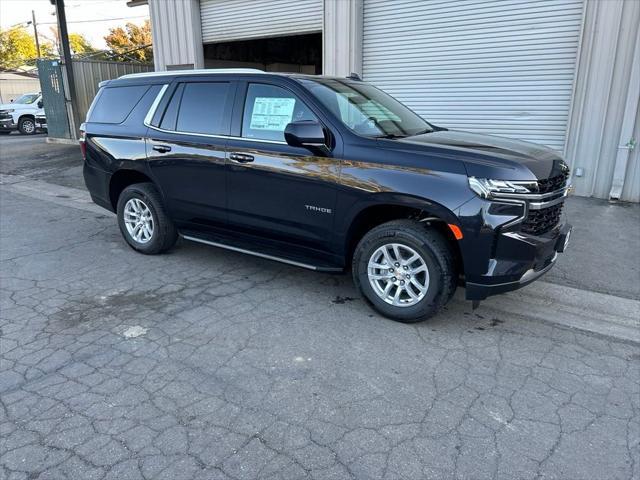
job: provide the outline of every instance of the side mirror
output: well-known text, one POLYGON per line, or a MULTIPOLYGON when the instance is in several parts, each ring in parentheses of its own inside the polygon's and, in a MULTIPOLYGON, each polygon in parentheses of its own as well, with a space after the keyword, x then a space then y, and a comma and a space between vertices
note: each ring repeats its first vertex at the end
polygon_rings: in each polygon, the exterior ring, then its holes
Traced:
POLYGON ((329 152, 324 130, 320 122, 309 120, 290 122, 286 127, 284 133, 285 139, 288 145, 296 147, 302 147, 308 149, 321 151, 324 155, 329 152))
POLYGON ((39 108, 43 108, 43 104, 44 105, 42 100, 40 100, 39 102, 38 100, 37 107, 39 108))

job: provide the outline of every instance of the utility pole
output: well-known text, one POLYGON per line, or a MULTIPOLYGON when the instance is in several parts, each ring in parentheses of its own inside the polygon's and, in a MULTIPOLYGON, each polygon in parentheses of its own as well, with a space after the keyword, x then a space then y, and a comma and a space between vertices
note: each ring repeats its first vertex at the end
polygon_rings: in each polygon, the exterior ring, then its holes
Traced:
POLYGON ((56 6, 56 14, 58 26, 59 37, 62 49, 62 59, 66 69, 67 82, 71 106, 71 113, 70 118, 73 124, 71 127, 72 138, 76 139, 79 126, 77 98, 73 68, 68 35, 64 0, 50 0, 51 4, 56 6))
POLYGON ((34 34, 37 52, 37 57, 41 59, 41 53, 39 40, 38 35, 36 19, 34 10, 32 10, 32 23, 34 31, 34 34))

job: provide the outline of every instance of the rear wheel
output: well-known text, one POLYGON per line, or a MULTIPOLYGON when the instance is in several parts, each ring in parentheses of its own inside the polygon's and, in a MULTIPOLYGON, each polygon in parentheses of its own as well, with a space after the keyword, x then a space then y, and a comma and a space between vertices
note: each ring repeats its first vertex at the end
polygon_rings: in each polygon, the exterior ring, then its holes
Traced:
POLYGON ((383 224, 369 231, 361 240, 355 250, 352 267, 354 282, 371 305, 382 314, 394 320, 406 323, 412 323, 427 319, 437 313, 452 296, 456 288, 456 274, 454 257, 446 238, 437 231, 430 229, 418 222, 407 220, 398 220, 383 224))
POLYGON ((26 135, 31 135, 36 133, 36 127, 35 120, 28 117, 19 119, 18 128, 21 134, 26 135))
POLYGON ((173 247, 177 240, 177 232, 174 225, 166 213, 159 193, 153 183, 138 183, 125 188, 119 197, 117 207, 117 215, 119 227, 124 238, 133 249, 145 254, 156 254, 161 253, 173 247))

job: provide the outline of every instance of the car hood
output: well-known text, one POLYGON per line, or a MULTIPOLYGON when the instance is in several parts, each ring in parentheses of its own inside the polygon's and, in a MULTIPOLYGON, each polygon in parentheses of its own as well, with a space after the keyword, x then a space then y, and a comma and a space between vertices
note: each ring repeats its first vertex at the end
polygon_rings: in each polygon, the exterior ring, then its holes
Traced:
POLYGON ((13 110, 32 109, 37 107, 34 105, 24 104, 6 103, 8 104, 0 104, 0 110, 15 109, 13 110))
POLYGON ((520 180, 527 176, 522 167, 526 168, 536 179, 544 179, 563 173, 566 167, 560 155, 555 151, 542 145, 490 135, 485 135, 453 130, 439 130, 429 133, 395 140, 406 144, 443 147, 454 151, 463 158, 469 175, 486 178, 520 180))

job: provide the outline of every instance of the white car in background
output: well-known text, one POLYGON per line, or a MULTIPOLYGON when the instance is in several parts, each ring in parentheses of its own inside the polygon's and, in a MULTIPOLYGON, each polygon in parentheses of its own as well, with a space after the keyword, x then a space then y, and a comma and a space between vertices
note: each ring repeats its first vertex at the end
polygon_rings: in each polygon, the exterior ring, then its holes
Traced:
POLYGON ((45 117, 41 93, 26 93, 12 102, 0 105, 0 134, 7 134, 16 129, 22 134, 29 135, 36 133, 37 129, 36 117, 45 117))

